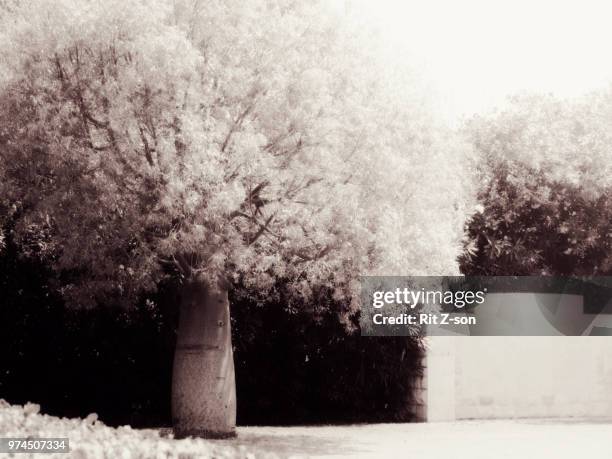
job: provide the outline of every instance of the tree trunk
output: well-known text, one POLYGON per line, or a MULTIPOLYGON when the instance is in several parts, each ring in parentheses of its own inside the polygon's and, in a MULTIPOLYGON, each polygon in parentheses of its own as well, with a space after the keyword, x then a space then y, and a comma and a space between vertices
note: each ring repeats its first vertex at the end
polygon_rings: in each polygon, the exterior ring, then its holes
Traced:
POLYGON ((176 437, 195 436, 209 438, 225 438, 235 436, 236 403, 235 379, 230 322, 229 305, 227 289, 199 279, 184 285, 182 294, 176 350, 174 360, 172 390, 172 416, 176 437))

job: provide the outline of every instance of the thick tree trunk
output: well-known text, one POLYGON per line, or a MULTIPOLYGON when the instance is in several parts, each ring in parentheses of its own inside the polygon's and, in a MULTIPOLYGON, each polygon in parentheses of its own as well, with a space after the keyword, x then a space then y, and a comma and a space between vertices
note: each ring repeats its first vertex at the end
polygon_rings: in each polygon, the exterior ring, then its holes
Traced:
POLYGON ((231 334, 228 294, 226 289, 202 280, 194 280, 184 286, 181 302, 177 343, 174 360, 172 390, 172 414, 175 433, 176 437, 195 436, 210 438, 225 438, 235 436, 236 406, 235 378, 231 334))

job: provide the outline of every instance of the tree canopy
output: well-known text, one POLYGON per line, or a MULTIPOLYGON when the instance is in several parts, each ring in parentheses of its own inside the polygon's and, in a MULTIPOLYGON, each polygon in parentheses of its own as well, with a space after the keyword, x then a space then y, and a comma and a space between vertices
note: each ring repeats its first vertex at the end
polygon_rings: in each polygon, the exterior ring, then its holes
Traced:
POLYGON ((465 127, 480 160, 482 212, 477 213, 469 224, 466 251, 462 259, 462 270, 467 274, 502 275, 602 275, 612 273, 612 209, 608 198, 612 185, 611 155, 612 145, 609 122, 612 117, 612 92, 605 90, 574 99, 561 100, 550 96, 523 96, 515 98, 506 110, 473 119, 465 127))
POLYGON ((333 287, 337 298, 353 298, 357 274, 455 274, 462 227, 472 197, 467 148, 437 122, 409 67, 393 67, 381 57, 381 42, 348 13, 337 12, 324 1, 261 0, 253 1, 35 0, 6 3, 0 16, 0 219, 25 254, 48 259, 56 273, 58 287, 73 304, 90 305, 115 297, 130 305, 138 294, 152 290, 166 275, 220 277, 265 291, 281 280, 299 297, 308 297, 314 284, 333 287))

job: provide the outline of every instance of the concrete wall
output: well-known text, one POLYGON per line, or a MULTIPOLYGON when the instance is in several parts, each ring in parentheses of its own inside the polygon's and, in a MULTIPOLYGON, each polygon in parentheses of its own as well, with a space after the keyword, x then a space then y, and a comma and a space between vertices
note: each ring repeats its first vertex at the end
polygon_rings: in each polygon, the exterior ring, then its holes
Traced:
POLYGON ((426 421, 440 421, 480 418, 551 417, 612 418, 612 337, 435 337, 429 338, 423 395, 426 406, 426 421))

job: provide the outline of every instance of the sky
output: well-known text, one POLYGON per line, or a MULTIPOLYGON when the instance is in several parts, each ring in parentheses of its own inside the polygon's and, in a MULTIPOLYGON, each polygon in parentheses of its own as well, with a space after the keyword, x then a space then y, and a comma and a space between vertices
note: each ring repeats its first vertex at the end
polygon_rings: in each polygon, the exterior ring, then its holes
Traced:
POLYGON ((454 120, 503 105, 508 95, 524 92, 552 93, 561 97, 571 97, 607 86, 612 80, 612 2, 589 0, 576 1, 526 0, 499 1, 495 0, 357 0, 357 11, 379 26, 383 38, 396 53, 398 59, 410 59, 416 62, 437 89, 439 108, 447 118, 454 120))

